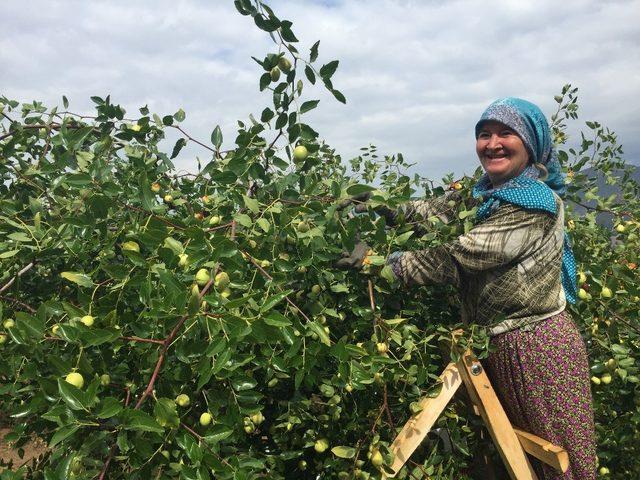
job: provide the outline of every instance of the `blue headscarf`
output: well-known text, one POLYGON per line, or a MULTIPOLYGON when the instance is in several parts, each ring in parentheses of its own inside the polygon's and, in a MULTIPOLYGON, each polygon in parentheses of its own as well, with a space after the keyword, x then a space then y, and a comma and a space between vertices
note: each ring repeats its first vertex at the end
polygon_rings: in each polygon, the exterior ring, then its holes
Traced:
MULTIPOLYGON (((521 174, 494 188, 486 172, 472 189, 474 197, 484 199, 477 212, 477 218, 481 220, 491 215, 503 201, 529 210, 546 211, 554 215, 558 213, 553 191, 562 198, 566 191, 564 178, 555 148, 552 145, 550 128, 544 115, 536 105, 518 98, 506 97, 493 102, 483 113, 475 128, 476 139, 484 122, 489 121, 497 121, 514 130, 522 140, 529 154, 530 163, 521 174), (534 166, 535 162, 544 165, 549 173, 541 182, 539 169, 534 166)), ((576 273, 576 265, 568 236, 565 231, 562 261, 562 284, 567 302, 574 304, 577 298, 576 273)))

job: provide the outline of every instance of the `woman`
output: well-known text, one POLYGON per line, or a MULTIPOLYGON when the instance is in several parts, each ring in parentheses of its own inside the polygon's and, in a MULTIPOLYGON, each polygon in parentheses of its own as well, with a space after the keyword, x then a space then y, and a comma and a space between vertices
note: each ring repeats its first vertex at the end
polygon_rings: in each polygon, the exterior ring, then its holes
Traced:
MULTIPOLYGON (((477 224, 470 232, 445 245, 422 251, 395 252, 387 258, 396 277, 404 284, 453 284, 460 290, 463 320, 487 326, 494 350, 487 360, 487 371, 509 417, 513 424, 565 448, 570 456, 570 468, 564 475, 544 465, 543 479, 582 480, 594 479, 596 466, 595 434, 587 355, 584 343, 575 325, 565 310, 566 302, 575 302, 576 296, 574 259, 564 231, 564 211, 561 196, 564 192, 564 180, 551 142, 549 126, 538 106, 517 98, 504 98, 493 103, 485 110, 476 126, 476 151, 485 173, 474 187, 473 194, 478 201, 477 224)), ((425 201, 410 202, 401 209, 406 218, 437 216, 447 222, 456 212, 450 206, 457 193, 452 193, 447 196, 425 201)))

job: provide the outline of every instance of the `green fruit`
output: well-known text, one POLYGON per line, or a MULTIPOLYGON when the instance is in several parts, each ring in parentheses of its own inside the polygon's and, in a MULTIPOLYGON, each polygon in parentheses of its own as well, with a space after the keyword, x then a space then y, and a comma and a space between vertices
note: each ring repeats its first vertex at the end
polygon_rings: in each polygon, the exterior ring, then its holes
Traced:
POLYGON ((254 432, 255 430, 254 426, 250 424, 244 426, 244 431, 248 434, 250 434, 254 432))
POLYGON ((52 334, 55 335, 56 335, 60 327, 58 324, 54 324, 51 329, 52 334))
POLYGON ((379 450, 375 449, 372 453, 371 458, 371 462, 375 467, 379 467, 383 465, 384 461, 383 457, 379 450))
POLYGON ((603 287, 601 292, 601 296, 604 298, 611 298, 613 295, 612 290, 607 287, 603 287))
POLYGON ((90 315, 86 315, 82 317, 81 316, 80 322, 84 324, 85 326, 90 327, 94 324, 94 317, 90 315))
POLYGON ((600 378, 596 376, 592 376, 591 379, 592 383, 594 383, 596 385, 600 385, 601 381, 601 379, 600 378))
POLYGON ((292 65, 288 58, 284 57, 280 57, 279 62, 278 60, 278 65, 281 70, 285 72, 289 72, 291 69, 292 65))
POLYGON ((183 254, 179 254, 179 260, 178 265, 182 267, 183 267, 187 266, 188 262, 188 254, 187 254, 181 253, 183 254))
POLYGON ((608 373, 604 373, 600 378, 601 382, 606 385, 612 382, 612 376, 608 373))
POLYGON ((376 349, 378 353, 383 354, 388 352, 388 344, 385 342, 378 342, 380 343, 376 343, 376 349))
POLYGON ((265 259, 260 262, 261 267, 266 268, 270 266, 271 264, 271 262, 270 261, 265 259))
POLYGON ((168 194, 164 196, 163 199, 165 203, 171 203, 173 200, 173 196, 168 194))
POLYGON ((308 151, 306 147, 303 145, 299 145, 294 149, 293 156, 295 161, 302 161, 306 159, 308 155, 308 151))
POLYGON ((138 253, 140 252, 140 248, 138 243, 134 241, 126 241, 128 242, 124 242, 121 246, 122 251, 133 251, 138 253))
POLYGON ((607 467, 603 466, 599 468, 599 474, 605 476, 603 475, 607 475, 611 472, 610 471, 607 467))
POLYGON ((0 333, 0 345, 6 343, 7 339, 7 335, 2 333, 0 333))
POLYGON ((212 226, 218 225, 221 221, 221 217, 217 215, 214 215, 209 218, 209 225, 212 226))
POLYGON ((300 460, 298 463, 298 468, 303 471, 306 470, 307 466, 307 462, 304 460, 300 460))
POLYGON ((106 374, 102 374, 100 377, 100 382, 102 386, 107 386, 110 384, 111 380, 110 375, 106 374))
POLYGON ((625 231, 626 229, 624 225, 622 224, 620 224, 616 226, 616 231, 620 233, 626 232, 625 231))
POLYGON ((212 416, 209 412, 205 412, 200 415, 199 421, 202 426, 208 426, 212 421, 212 416))
POLYGON ((319 453, 324 453, 322 452, 326 451, 329 446, 329 441, 325 438, 320 438, 315 441, 314 446, 314 450, 319 453))
POLYGON ((180 394, 176 397, 175 402, 176 404, 181 407, 186 407, 191 404, 190 403, 190 399, 188 395, 184 394, 180 394))
POLYGON ((3 322, 3 325, 6 330, 13 328, 15 325, 15 323, 13 319, 8 319, 3 322))
POLYGON ((223 289, 229 285, 230 281, 229 275, 225 272, 220 272, 215 276, 214 281, 215 288, 216 287, 220 289, 223 289))
POLYGON ((345 387, 345 390, 350 393, 353 391, 353 386, 351 384, 347 384, 345 387))
POLYGON ((229 288, 225 288, 220 294, 223 298, 227 298, 231 296, 232 292, 229 288))
POLYGON ((322 290, 322 289, 319 284, 314 284, 311 289, 311 293, 316 296, 320 294, 322 290))
POLYGON ((209 196, 207 195, 205 195, 201 197, 202 202, 206 205, 210 204, 211 202, 211 200, 209 196))
POLYGON ((301 233, 305 233, 309 231, 310 229, 309 224, 304 221, 301 221, 297 226, 297 231, 301 233))
POLYGON ((611 358, 612 359, 607 360, 606 364, 605 362, 606 367, 610 370, 614 370, 615 369, 617 365, 617 361, 615 359, 611 358))
POLYGON ((210 280, 210 275, 208 270, 203 268, 197 271, 195 278, 196 282, 199 286, 205 286, 210 280))
POLYGON ((578 281, 579 284, 583 284, 587 281, 587 277, 585 273, 583 272, 579 272, 578 281))
POLYGON ((168 461, 170 458, 170 452, 167 450, 162 450, 161 452, 162 456, 166 458, 168 461))
POLYGON ((583 300, 586 300, 588 297, 588 293, 582 288, 580 288, 578 292, 578 297, 583 300))
POLYGON ((65 377, 65 381, 79 389, 83 387, 84 383, 84 379, 82 375, 80 373, 76 372, 71 372, 65 377))
POLYGON ((276 66, 271 69, 270 74, 271 79, 273 82, 277 82, 279 79, 281 74, 280 69, 276 66))
POLYGON ((249 417, 252 422, 256 425, 260 425, 264 421, 264 417, 262 413, 263 412, 257 412, 249 417))

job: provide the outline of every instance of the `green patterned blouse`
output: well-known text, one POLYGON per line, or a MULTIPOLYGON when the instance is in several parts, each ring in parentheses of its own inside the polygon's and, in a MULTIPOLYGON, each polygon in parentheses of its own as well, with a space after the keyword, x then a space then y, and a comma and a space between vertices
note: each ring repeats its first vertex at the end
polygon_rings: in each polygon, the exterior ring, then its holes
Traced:
MULTIPOLYGON (((487 326, 491 336, 518 328, 529 326, 564 310, 566 301, 561 282, 564 212, 562 200, 556 196, 559 214, 554 216, 547 212, 527 211, 515 205, 504 203, 489 217, 451 243, 424 250, 403 252, 390 262, 397 277, 407 285, 450 284, 456 286, 460 294, 463 321, 487 326)), ((408 222, 436 216, 446 223, 454 217, 459 196, 456 191, 444 196, 405 204, 401 210, 408 222)))

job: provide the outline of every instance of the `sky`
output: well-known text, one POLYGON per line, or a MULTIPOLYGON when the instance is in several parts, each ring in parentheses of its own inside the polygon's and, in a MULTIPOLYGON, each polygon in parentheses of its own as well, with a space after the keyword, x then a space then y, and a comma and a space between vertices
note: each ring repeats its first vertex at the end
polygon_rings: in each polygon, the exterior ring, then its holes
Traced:
MULTIPOLYGON (((450 172, 457 177, 473 172, 477 165, 473 127, 485 107, 499 96, 519 96, 538 104, 549 117, 557 108, 553 98, 567 82, 579 88, 580 120, 569 123, 570 145, 578 144, 584 120, 598 121, 617 133, 628 161, 640 165, 640 0, 518 0, 269 0, 278 18, 292 21, 300 52, 305 55, 316 40, 320 40, 319 65, 338 58, 340 65, 333 78, 334 86, 347 97, 347 105, 340 104, 319 85, 305 87, 305 99, 320 99, 318 108, 306 114, 306 120, 345 160, 357 155, 361 146, 376 145, 380 155, 401 152, 416 172, 435 180, 450 172)), ((257 117, 270 102, 270 93, 257 90, 261 67, 250 58, 278 52, 269 36, 235 10, 232 0, 99 0, 3 0, 0 24, 0 95, 26 103, 37 99, 50 106, 59 105, 66 94, 75 113, 91 113, 90 95, 109 96, 135 118, 143 105, 162 116, 183 108, 187 115, 182 127, 194 137, 207 143, 214 127, 219 124, 225 136, 224 148, 232 148, 238 119, 246 121, 251 112, 257 117)), ((204 149, 189 147, 176 159, 180 170, 195 171, 197 156, 205 163, 209 157, 204 149)))

